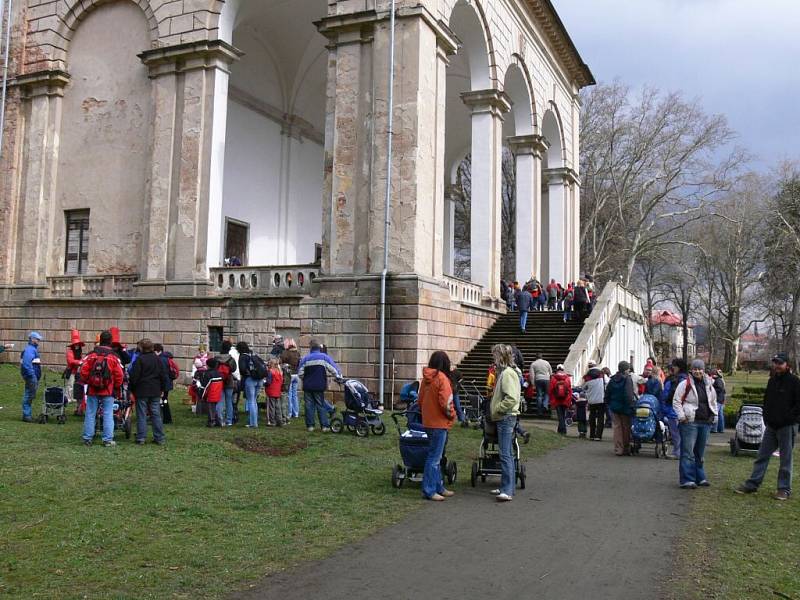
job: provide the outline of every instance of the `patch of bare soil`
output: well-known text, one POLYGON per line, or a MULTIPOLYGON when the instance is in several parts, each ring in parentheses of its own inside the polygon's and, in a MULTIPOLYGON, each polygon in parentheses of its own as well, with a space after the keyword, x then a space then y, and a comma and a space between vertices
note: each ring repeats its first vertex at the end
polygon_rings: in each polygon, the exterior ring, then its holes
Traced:
POLYGON ((254 438, 234 438, 233 443, 240 448, 246 451, 266 456, 278 457, 289 456, 293 455, 307 448, 308 445, 307 441, 300 441, 292 443, 280 445, 274 445, 265 440, 254 438))

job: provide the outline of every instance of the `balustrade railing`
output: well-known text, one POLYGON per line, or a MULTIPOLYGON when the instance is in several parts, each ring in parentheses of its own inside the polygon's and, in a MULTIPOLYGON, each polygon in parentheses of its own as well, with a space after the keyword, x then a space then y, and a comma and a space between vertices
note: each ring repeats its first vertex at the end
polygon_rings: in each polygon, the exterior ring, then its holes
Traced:
POLYGON ((140 278, 135 274, 108 274, 103 275, 56 276, 48 278, 49 294, 51 298, 99 298, 130 297, 134 295, 134 285, 140 278))
POLYGON ((310 294, 319 274, 319 265, 292 265, 284 266, 219 267, 210 269, 214 292, 218 295, 241 294, 263 294, 277 296, 302 295, 310 294))
POLYGON ((483 299, 483 287, 477 284, 451 276, 445 275, 444 279, 447 284, 450 291, 451 300, 475 306, 481 306, 483 299))

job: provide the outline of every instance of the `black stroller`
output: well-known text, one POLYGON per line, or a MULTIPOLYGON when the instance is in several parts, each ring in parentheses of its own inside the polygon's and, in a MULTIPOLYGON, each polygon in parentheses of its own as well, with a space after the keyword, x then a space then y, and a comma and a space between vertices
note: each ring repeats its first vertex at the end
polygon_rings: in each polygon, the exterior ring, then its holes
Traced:
MULTIPOLYGON (((472 487, 476 486, 479 477, 483 483, 489 475, 498 476, 502 475, 499 442, 495 423, 484 415, 482 419, 483 437, 480 447, 477 460, 472 463, 470 483, 472 487)), ((519 484, 520 489, 526 489, 526 466, 520 459, 520 447, 517 439, 519 434, 515 433, 512 440, 512 449, 515 471, 515 479, 519 484)))
MULTIPOLYGON (((399 436, 399 448, 403 463, 392 467, 391 481, 393 488, 401 488, 405 481, 421 482, 428 452, 429 442, 423 427, 419 405, 415 402, 408 406, 406 411, 392 413, 392 418, 397 428, 399 436), (403 431, 400 419, 406 419, 406 427, 403 431)), ((449 485, 457 480, 457 466, 455 461, 447 461, 446 446, 440 464, 442 472, 449 485)))
POLYGON ((476 429, 480 426, 481 408, 484 404, 486 399, 481 393, 474 380, 468 382, 463 380, 459 382, 459 397, 466 424, 474 426, 476 429))
POLYGON ((369 392, 365 385, 359 381, 352 379, 343 381, 344 390, 345 408, 341 417, 335 415, 330 422, 331 430, 335 433, 341 433, 345 428, 359 437, 365 437, 371 433, 375 435, 383 435, 387 429, 381 418, 383 411, 379 403, 369 392))
POLYGON ((65 424, 66 420, 66 407, 68 400, 64 387, 47 387, 45 378, 44 385, 42 411, 38 418, 38 423, 43 424, 47 423, 51 417, 55 417, 57 424, 65 424))

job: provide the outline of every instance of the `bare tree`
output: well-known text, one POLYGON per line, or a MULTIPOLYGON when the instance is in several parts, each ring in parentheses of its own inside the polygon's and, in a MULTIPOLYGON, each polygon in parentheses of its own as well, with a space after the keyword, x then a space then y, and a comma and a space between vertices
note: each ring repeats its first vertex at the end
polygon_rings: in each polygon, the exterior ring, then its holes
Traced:
POLYGON ((678 93, 664 93, 648 87, 635 97, 629 87, 617 82, 610 85, 600 85, 585 93, 581 127, 582 149, 581 166, 583 179, 582 204, 583 223, 581 244, 588 271, 597 276, 606 273, 620 276, 626 285, 630 284, 638 260, 645 254, 675 243, 677 235, 686 223, 703 217, 706 203, 728 187, 728 176, 743 158, 741 152, 735 151, 722 160, 718 160, 718 150, 732 140, 734 134, 723 116, 706 115, 697 101, 687 101, 678 93))

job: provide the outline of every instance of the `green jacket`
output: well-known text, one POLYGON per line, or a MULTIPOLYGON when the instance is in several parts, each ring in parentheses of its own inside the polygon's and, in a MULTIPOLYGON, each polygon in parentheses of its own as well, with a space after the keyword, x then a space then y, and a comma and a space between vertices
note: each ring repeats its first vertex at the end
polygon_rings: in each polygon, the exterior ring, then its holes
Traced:
POLYGON ((491 421, 498 421, 509 415, 514 416, 519 415, 521 389, 521 385, 520 381, 521 375, 520 371, 515 367, 507 367, 498 375, 490 405, 491 421))

